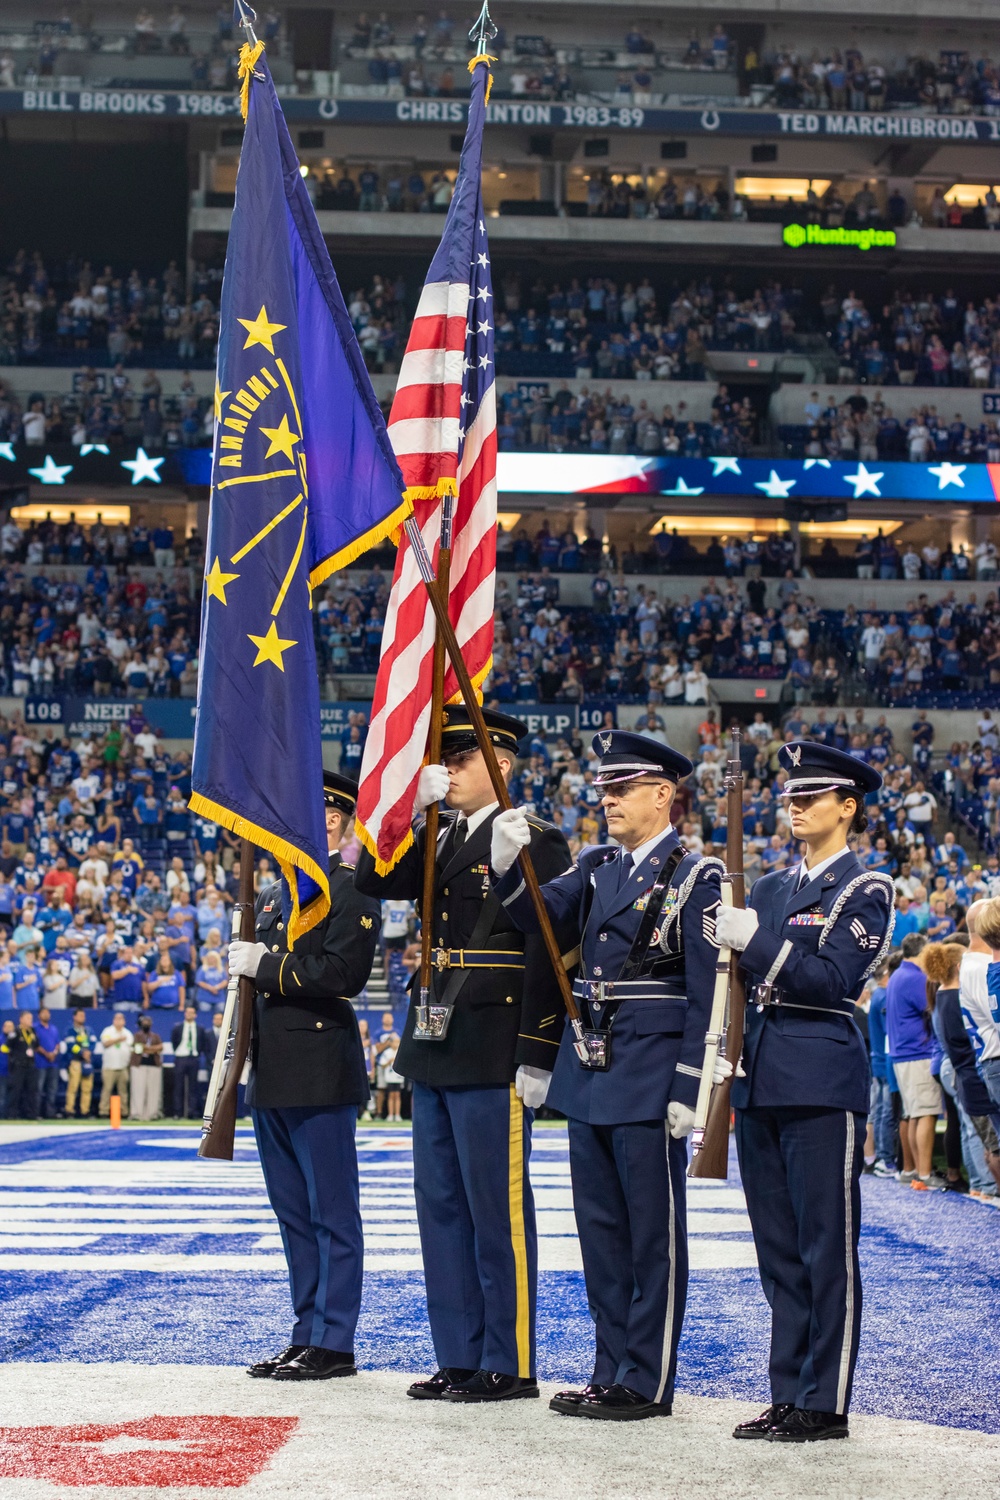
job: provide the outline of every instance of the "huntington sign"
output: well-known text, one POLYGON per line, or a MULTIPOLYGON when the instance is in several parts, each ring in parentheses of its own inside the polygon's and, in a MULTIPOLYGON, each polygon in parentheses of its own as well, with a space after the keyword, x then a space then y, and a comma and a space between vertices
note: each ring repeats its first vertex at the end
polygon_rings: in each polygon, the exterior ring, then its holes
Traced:
POLYGON ((784 227, 782 236, 784 244, 790 248, 796 249, 810 245, 839 247, 844 246, 867 251, 873 248, 895 248, 898 236, 893 230, 832 228, 826 229, 814 224, 804 225, 794 223, 784 227))

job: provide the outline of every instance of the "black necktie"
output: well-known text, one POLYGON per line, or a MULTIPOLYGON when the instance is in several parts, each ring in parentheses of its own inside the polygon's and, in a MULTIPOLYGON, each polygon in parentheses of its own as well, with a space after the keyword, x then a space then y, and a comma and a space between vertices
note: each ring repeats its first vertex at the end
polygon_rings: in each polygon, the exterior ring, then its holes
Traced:
POLYGON ((467 838, 468 828, 467 819, 456 819, 453 848, 456 853, 460 850, 467 838))

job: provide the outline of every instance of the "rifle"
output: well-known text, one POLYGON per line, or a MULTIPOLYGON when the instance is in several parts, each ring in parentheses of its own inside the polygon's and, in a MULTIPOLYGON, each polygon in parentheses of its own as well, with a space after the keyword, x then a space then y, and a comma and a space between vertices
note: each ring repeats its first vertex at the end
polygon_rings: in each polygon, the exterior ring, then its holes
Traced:
MULTIPOLYGON (((728 1172, 732 1077, 713 1088, 713 1072, 721 1049, 736 1070, 742 1051, 745 1013, 745 989, 739 970, 739 955, 720 947, 716 968, 716 979, 692 1136, 693 1155, 687 1175, 696 1178, 726 1181, 728 1172), (721 1046, 728 1009, 728 1022, 723 1050, 721 1046)), ((743 771, 740 757, 741 735, 738 727, 733 726, 724 783, 727 796, 727 834, 726 871, 722 884, 722 904, 743 908, 745 904, 743 828, 743 771)))
MULTIPOLYGON (((222 1025, 204 1106, 202 1128, 203 1133, 198 1153, 200 1157, 233 1160, 238 1087, 248 1055, 255 993, 254 981, 246 977, 232 976, 228 985, 222 1025)), ((245 837, 241 842, 239 891, 232 918, 231 939, 253 942, 255 935, 253 847, 245 837)))

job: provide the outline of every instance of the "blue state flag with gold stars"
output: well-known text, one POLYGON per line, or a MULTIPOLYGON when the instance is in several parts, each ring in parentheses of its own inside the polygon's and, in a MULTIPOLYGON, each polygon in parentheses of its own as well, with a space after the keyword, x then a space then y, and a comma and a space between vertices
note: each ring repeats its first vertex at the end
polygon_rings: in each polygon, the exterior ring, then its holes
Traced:
POLYGON ((288 885, 290 941, 321 921, 329 909, 328 855, 323 798, 319 690, 312 615, 312 590, 331 573, 396 530, 404 518, 403 483, 335 274, 311 204, 260 44, 241 58, 246 122, 222 292, 209 533, 207 541, 191 807, 273 853, 288 885))

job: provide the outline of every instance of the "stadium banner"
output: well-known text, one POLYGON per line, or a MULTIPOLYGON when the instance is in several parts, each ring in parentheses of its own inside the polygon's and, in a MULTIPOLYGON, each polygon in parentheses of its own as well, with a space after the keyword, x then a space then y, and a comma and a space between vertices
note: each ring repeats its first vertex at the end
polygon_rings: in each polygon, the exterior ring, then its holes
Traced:
MULTIPOLYGON (((113 699, 108 697, 53 696, 22 699, 25 724, 41 731, 54 727, 75 739, 87 734, 99 736, 112 724, 138 732, 144 721, 164 739, 192 739, 196 705, 194 698, 113 699)), ((539 704, 531 702, 503 704, 527 724, 530 732, 560 736, 572 730, 593 731, 602 726, 609 712, 617 725, 617 708, 613 701, 595 700, 580 704, 539 704)), ((353 716, 371 714, 371 698, 320 703, 321 739, 336 742, 349 732, 353 716)))
MULTIPOLYGON (((692 75, 692 107, 667 109, 631 105, 494 99, 487 108, 487 123, 569 129, 751 137, 856 138, 878 140, 932 140, 976 144, 1000 142, 1000 118, 934 115, 907 111, 869 112, 728 109, 706 104, 697 92, 698 75, 692 75)), ((160 119, 222 120, 240 122, 239 100, 236 94, 112 87, 83 89, 37 87, 28 89, 0 90, 0 115, 24 113, 160 119)), ((431 124, 465 128, 468 112, 466 99, 339 99, 285 95, 280 102, 289 123, 336 121, 340 124, 417 126, 431 124)))
MULTIPOLYGON (((683 500, 705 495, 769 499, 935 501, 996 504, 1000 497, 1000 465, 943 459, 928 464, 881 460, 866 463, 814 458, 751 459, 716 455, 701 459, 581 453, 499 452, 497 482, 500 494, 645 494, 683 500)), ((211 449, 184 448, 152 457, 141 448, 73 447, 29 448, 22 444, 0 443, 0 505, 4 490, 27 484, 56 489, 64 486, 127 485, 129 498, 153 497, 166 486, 208 486, 211 479, 211 449)), ((986 400, 1000 404, 999 393, 986 393, 983 411, 990 411, 986 400)), ((24 502, 8 492, 6 504, 24 502)), ((668 396, 668 382, 654 388, 668 396)))

